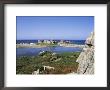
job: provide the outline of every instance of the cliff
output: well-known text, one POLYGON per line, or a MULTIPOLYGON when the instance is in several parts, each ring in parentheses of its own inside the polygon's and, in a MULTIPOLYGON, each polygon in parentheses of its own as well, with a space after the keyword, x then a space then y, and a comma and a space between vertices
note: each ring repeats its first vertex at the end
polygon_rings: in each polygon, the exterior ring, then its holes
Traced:
POLYGON ((85 46, 82 51, 77 60, 75 61, 78 62, 79 64, 77 71, 77 74, 94 74, 94 32, 92 32, 88 38, 87 38, 85 42, 85 46))

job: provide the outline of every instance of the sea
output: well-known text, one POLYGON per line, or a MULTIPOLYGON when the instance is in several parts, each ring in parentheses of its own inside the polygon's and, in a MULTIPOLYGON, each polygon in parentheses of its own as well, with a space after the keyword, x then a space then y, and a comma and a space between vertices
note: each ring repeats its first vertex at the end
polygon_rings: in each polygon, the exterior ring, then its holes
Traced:
MULTIPOLYGON (((59 46, 55 46, 53 47, 49 47, 35 48, 16 48, 16 56, 17 58, 23 56, 35 56, 39 54, 40 52, 45 51, 50 51, 56 53, 70 52, 79 52, 83 50, 80 48, 66 47, 59 46)), ((32 43, 36 43, 39 41, 37 40, 16 40, 16 44, 25 43, 29 43, 27 44, 32 43)), ((74 44, 84 45, 85 44, 85 40, 66 40, 69 41, 74 44)), ((54 40, 59 42, 61 40, 54 40)))
MULTIPOLYGON (((38 43, 38 40, 16 40, 16 44, 25 43, 29 43, 27 44, 32 43, 38 43)), ((84 45, 85 44, 85 40, 63 40, 65 41, 69 41, 74 44, 80 44, 84 45)), ((59 42, 61 41, 59 40, 54 40, 59 42)))

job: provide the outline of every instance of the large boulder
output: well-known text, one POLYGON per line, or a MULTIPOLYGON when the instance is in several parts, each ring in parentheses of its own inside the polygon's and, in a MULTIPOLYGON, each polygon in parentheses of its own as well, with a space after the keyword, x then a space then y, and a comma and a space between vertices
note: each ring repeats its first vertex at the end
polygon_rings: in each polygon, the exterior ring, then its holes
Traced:
POLYGON ((85 44, 85 48, 84 46, 83 50, 76 61, 77 63, 78 61, 79 65, 77 71, 78 74, 94 74, 94 32, 92 32, 90 36, 86 39, 85 44))
POLYGON ((86 39, 85 43, 86 45, 90 45, 94 46, 94 32, 91 32, 90 36, 86 39))

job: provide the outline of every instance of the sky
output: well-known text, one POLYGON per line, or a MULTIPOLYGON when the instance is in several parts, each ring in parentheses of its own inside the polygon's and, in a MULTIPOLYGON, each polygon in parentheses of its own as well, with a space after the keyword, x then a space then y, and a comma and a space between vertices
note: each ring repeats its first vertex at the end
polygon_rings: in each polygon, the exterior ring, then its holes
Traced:
POLYGON ((65 40, 63 39, 68 40, 85 40, 90 34, 94 29, 94 16, 16 16, 16 20, 17 40, 29 40, 46 39, 60 39, 65 40))

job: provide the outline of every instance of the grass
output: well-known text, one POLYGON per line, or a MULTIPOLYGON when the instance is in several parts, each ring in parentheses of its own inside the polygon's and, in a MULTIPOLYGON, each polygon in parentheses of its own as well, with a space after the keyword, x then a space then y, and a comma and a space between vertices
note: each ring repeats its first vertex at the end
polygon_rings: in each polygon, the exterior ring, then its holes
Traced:
POLYGON ((77 64, 76 60, 78 57, 80 53, 81 52, 72 52, 68 53, 70 52, 66 52, 59 54, 54 54, 53 56, 52 52, 47 51, 47 52, 41 54, 37 56, 32 57, 28 57, 24 56, 24 57, 17 58, 16 63, 16 73, 19 74, 32 74, 32 72, 37 70, 38 69, 42 68, 44 65, 53 67, 56 69, 52 70, 48 70, 43 72, 42 74, 65 74, 73 72, 76 72, 78 66, 78 62, 77 64))

